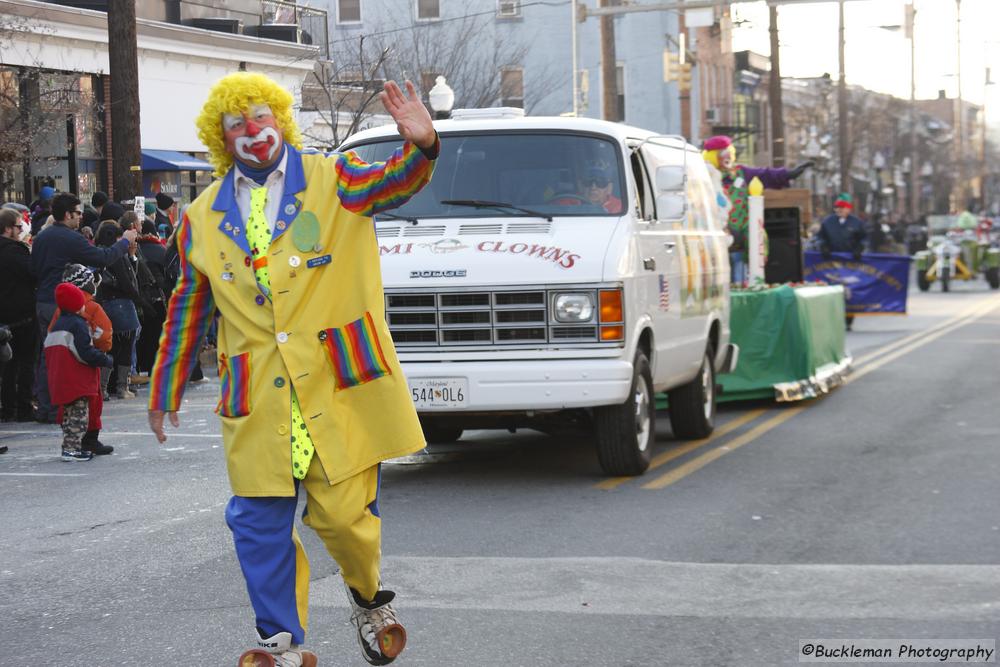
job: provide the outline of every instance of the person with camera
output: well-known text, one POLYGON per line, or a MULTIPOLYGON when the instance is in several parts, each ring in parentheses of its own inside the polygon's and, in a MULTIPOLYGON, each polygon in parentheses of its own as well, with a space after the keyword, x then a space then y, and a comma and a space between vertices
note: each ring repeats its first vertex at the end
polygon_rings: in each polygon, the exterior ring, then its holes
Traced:
POLYGON ((5 325, 9 338, 7 342, 11 350, 11 358, 3 367, 0 389, 0 407, 3 422, 33 420, 32 407, 33 378, 38 342, 38 329, 35 313, 35 296, 36 282, 31 270, 31 258, 28 246, 20 240, 23 231, 28 224, 15 209, 0 209, 0 324, 5 325))

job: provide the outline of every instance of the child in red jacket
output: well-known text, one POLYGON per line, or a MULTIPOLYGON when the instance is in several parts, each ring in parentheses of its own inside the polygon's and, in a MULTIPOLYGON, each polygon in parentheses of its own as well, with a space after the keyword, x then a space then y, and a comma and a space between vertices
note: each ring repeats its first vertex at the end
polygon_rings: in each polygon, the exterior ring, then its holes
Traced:
POLYGON ((112 357, 94 347, 89 326, 83 316, 86 300, 83 292, 77 287, 69 283, 60 283, 55 290, 55 300, 62 313, 46 337, 44 345, 50 391, 52 403, 60 406, 59 415, 63 433, 62 460, 69 462, 91 460, 94 452, 83 450, 82 439, 88 428, 89 405, 99 393, 98 382, 100 366, 113 366, 112 357))
MULTIPOLYGON (((89 326, 94 344, 101 352, 109 353, 112 343, 112 323, 99 303, 93 299, 101 279, 88 268, 80 264, 71 263, 66 265, 63 274, 63 281, 75 285, 83 291, 86 300, 83 315, 89 326)), ((97 393, 90 402, 88 412, 89 417, 87 430, 82 439, 82 446, 85 451, 90 451, 95 455, 109 455, 115 450, 112 446, 103 444, 99 439, 99 434, 102 427, 101 418, 103 411, 103 389, 111 369, 101 367, 97 393)), ((61 315, 61 310, 57 307, 49 327, 49 331, 61 315)))

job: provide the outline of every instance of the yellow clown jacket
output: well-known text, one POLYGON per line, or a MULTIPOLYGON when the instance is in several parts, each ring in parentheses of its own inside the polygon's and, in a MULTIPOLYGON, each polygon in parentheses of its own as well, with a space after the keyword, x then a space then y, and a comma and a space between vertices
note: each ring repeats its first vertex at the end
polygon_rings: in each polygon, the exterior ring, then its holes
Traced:
MULTIPOLYGON (((206 189, 191 205, 176 231, 181 274, 169 305, 150 385, 149 409, 176 411, 216 310, 220 313, 218 336, 220 395, 217 410, 221 420, 229 478, 235 496, 294 496, 295 490, 291 469, 291 390, 294 386, 310 437, 330 484, 335 484, 383 460, 420 450, 425 442, 385 319, 378 247, 370 215, 403 204, 429 181, 434 161, 407 142, 384 163, 365 164, 351 153, 308 154, 288 146, 284 190, 266 259, 253 257, 234 194, 234 169, 206 189), (257 283, 253 262, 268 261, 270 291, 257 283)), ((437 145, 426 153, 436 156, 437 145)))

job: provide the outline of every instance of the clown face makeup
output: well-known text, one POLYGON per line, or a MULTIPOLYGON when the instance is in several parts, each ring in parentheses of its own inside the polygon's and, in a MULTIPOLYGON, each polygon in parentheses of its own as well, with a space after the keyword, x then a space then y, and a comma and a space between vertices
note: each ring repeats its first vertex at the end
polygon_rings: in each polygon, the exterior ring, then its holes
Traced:
POLYGON ((730 148, 728 148, 718 152, 718 159, 719 165, 722 170, 727 170, 734 166, 735 158, 735 151, 730 148))
POLYGON ((280 129, 269 106, 265 105, 254 105, 242 114, 223 114, 222 121, 226 149, 235 159, 252 167, 259 168, 271 166, 280 154, 283 142, 280 129))

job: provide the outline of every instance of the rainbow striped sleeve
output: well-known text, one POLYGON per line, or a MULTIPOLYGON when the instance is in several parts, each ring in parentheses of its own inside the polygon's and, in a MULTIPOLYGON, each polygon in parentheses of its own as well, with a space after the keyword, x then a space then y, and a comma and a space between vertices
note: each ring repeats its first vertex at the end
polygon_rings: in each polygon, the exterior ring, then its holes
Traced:
POLYGON ((154 367, 151 372, 149 408, 153 410, 175 411, 179 408, 184 388, 197 360, 201 344, 210 326, 215 307, 208 278, 189 263, 188 256, 192 247, 191 223, 185 214, 176 233, 180 267, 178 282, 169 303, 166 319, 164 323, 154 367))
POLYGON ((328 354, 334 369, 337 391, 365 383, 391 373, 380 344, 371 315, 366 312, 365 316, 341 328, 326 329, 323 337, 328 354))
POLYGON ((349 210, 360 215, 367 216, 402 205, 414 195, 430 180, 435 162, 427 158, 420 149, 410 142, 405 142, 386 162, 365 163, 352 152, 337 154, 335 168, 339 176, 338 195, 343 206, 349 210))

